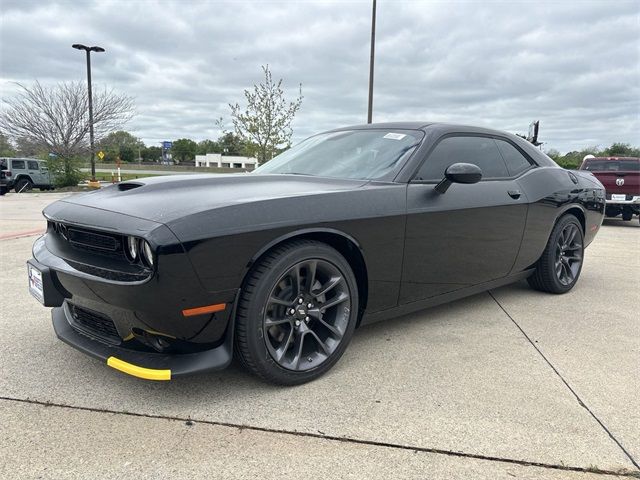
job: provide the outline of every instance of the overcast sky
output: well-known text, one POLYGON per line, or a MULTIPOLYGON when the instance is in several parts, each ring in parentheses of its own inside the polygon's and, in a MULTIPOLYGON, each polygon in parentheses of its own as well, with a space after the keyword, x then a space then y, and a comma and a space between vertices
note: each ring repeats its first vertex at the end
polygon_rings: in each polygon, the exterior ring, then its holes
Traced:
MULTIPOLYGON (((139 0, 86 2, 1 0, 0 87, 3 99, 15 93, 14 82, 30 82, 37 79, 44 83, 86 79, 84 56, 70 46, 72 42, 103 46, 107 53, 92 55, 93 85, 112 87, 135 98, 137 115, 125 128, 149 144, 184 137, 200 140, 219 136, 213 120, 223 116, 231 129, 228 102, 243 101, 242 91, 261 79, 261 64, 269 64, 275 77, 284 79, 285 90, 293 97, 302 82, 304 101, 294 123, 294 142, 322 130, 366 121, 371 1, 351 2, 264 1, 224 2, 186 0, 181 2, 139 0)), ((499 2, 495 1, 378 1, 374 121, 432 120, 481 125, 525 134, 529 122, 539 118, 544 146, 565 152, 591 145, 607 146, 616 140, 640 145, 640 0, 499 2)))

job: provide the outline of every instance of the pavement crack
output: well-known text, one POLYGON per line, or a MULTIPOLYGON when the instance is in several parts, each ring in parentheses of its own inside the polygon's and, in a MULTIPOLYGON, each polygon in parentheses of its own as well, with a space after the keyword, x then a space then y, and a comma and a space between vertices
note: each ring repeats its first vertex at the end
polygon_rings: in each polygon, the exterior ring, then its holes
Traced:
POLYGON ((622 451, 636 468, 640 471, 640 466, 639 464, 607 427, 586 404, 568 382, 546 356, 542 351, 504 307, 496 298, 491 291, 487 291, 489 295, 517 328, 531 345, 559 378, 573 395, 576 399, 579 405, 584 408, 601 427, 622 451))
MULTIPOLYGON (((412 451, 416 453, 425 453, 455 457, 498 462, 526 467, 535 467, 547 469, 633 478, 640 478, 640 473, 626 470, 613 471, 590 466, 588 468, 522 460, 461 452, 435 448, 422 447, 370 440, 315 433, 255 426, 208 420, 195 420, 197 423, 267 433, 286 435, 347 443, 352 444, 412 451)), ((191 418, 166 415, 151 414, 69 405, 46 401, 0 396, 0 400, 5 401, 22 403, 47 407, 54 407, 89 412, 129 416, 154 419, 172 420, 182 422, 195 421, 191 418)))

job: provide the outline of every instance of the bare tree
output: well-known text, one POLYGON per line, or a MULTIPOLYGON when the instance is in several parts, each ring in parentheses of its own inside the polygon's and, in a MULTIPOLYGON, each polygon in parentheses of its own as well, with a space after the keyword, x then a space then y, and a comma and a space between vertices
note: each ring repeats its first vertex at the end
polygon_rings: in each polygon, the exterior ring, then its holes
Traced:
MULTIPOLYGON (((88 114, 88 97, 86 85, 80 82, 65 82, 47 88, 36 81, 31 87, 17 83, 21 90, 15 97, 3 100, 4 105, 0 115, 0 132, 10 137, 45 147, 52 153, 63 158, 70 158, 87 152, 88 148, 89 121, 88 114)), ((133 116, 133 98, 106 89, 93 93, 94 123, 95 132, 97 141, 110 132, 118 129, 133 116)))
POLYGON ((302 85, 300 84, 298 97, 293 101, 287 103, 282 86, 282 79, 274 83, 268 64, 262 67, 265 77, 264 82, 254 86, 252 90, 245 90, 244 94, 247 104, 244 112, 238 103, 230 104, 232 120, 236 133, 245 140, 257 144, 258 160, 262 162, 269 160, 275 151, 280 147, 289 145, 292 134, 291 123, 302 102, 302 85))

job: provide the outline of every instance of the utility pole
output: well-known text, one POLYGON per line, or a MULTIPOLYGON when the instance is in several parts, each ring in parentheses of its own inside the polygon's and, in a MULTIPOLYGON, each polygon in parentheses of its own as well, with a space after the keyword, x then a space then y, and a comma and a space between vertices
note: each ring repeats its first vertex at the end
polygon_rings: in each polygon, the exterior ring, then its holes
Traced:
POLYGON ((373 0, 372 12, 371 35, 370 63, 369 78, 369 86, 368 109, 367 124, 372 124, 373 94, 374 68, 375 44, 375 38, 376 16, 376 0, 373 0))
POLYGON ((92 104, 92 92, 91 69, 90 54, 92 51, 97 53, 102 52, 106 52, 104 48, 96 46, 88 47, 81 44, 73 44, 72 48, 86 51, 87 76, 88 88, 88 98, 89 116, 90 138, 91 169, 91 182, 95 184, 96 183, 95 174, 95 159, 94 136, 93 105, 92 104))

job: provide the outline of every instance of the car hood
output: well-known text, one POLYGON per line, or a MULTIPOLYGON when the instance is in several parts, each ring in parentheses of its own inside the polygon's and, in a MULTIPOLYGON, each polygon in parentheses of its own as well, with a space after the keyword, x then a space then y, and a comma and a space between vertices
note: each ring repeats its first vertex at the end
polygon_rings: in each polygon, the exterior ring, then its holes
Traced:
POLYGON ((206 174, 208 175, 176 175, 146 178, 124 182, 85 194, 65 198, 56 203, 66 203, 99 209, 165 224, 181 217, 213 209, 239 204, 257 202, 264 200, 278 198, 314 195, 330 192, 353 190, 369 182, 361 180, 336 179, 298 175, 206 174))

